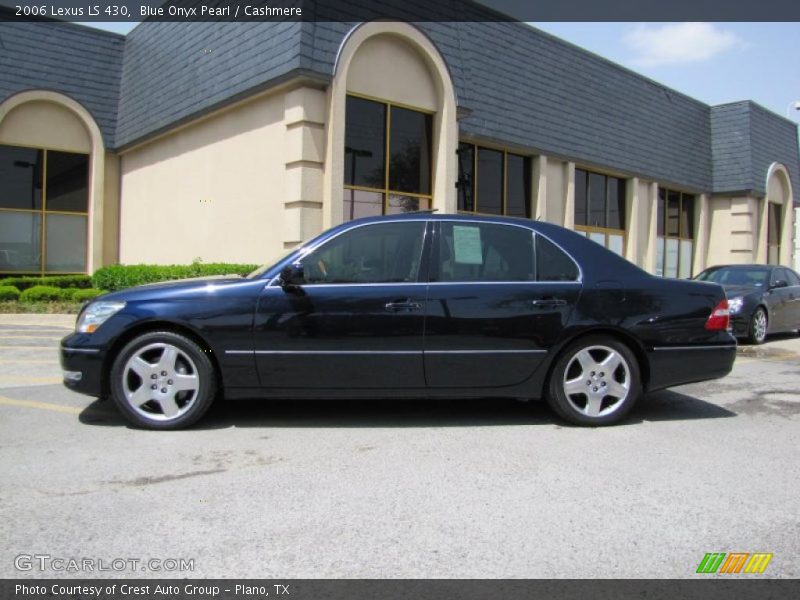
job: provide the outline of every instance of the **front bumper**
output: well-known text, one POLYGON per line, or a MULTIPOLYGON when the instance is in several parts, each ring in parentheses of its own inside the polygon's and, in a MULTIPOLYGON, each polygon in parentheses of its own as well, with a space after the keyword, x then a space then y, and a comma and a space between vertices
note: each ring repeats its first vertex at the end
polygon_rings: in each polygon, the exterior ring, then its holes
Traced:
POLYGON ((743 315, 739 314, 731 317, 731 321, 732 331, 733 335, 738 338, 747 337, 749 334, 749 319, 743 315))
POLYGON ((104 353, 102 348, 93 347, 87 344, 87 335, 73 333, 62 339, 60 347, 60 361, 64 376, 63 382, 66 387, 76 392, 96 397, 103 396, 102 383, 102 372, 104 361, 104 353))

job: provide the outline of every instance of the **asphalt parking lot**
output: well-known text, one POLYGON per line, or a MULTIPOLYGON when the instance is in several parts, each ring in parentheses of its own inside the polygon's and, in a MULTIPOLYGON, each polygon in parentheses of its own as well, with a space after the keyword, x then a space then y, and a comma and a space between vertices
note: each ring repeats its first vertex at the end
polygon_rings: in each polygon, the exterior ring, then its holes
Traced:
POLYGON ((68 316, 0 315, 0 577, 93 576, 97 573, 17 568, 20 555, 102 560, 190 559, 195 570, 169 573, 127 566, 101 576, 176 577, 406 577, 411 578, 692 577, 706 552, 773 552, 764 577, 800 577, 800 337, 784 336, 738 357, 734 372, 725 379, 653 394, 638 406, 623 425, 593 430, 564 426, 544 404, 509 401, 415 401, 241 402, 216 405, 196 429, 177 432, 149 432, 128 428, 111 404, 74 394, 61 386, 56 347, 73 322, 68 316))

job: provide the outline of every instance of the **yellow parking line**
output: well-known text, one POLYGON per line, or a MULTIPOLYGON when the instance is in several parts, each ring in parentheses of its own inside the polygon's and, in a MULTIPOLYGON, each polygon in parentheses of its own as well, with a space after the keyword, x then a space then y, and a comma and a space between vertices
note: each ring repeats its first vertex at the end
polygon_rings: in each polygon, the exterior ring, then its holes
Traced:
POLYGON ((62 333, 68 333, 75 330, 66 328, 62 329, 54 328, 47 328, 48 331, 31 329, 2 329, 0 326, 0 335, 11 334, 26 334, 35 337, 37 333, 45 335, 56 335, 62 333), (57 331, 53 331, 53 329, 57 329, 57 331))
POLYGON ((54 357, 49 360, 23 359, 0 359, 0 364, 43 364, 58 365, 58 357, 54 357))
POLYGON ((85 409, 61 405, 50 403, 25 400, 18 400, 0 396, 0 405, 14 406, 18 407, 38 409, 73 414, 80 414, 85 409))
POLYGON ((21 349, 32 350, 44 350, 55 351, 57 347, 53 346, 36 346, 14 345, 0 345, 0 350, 12 349, 17 350, 21 349))
POLYGON ((60 377, 33 376, 0 375, 0 384, 8 382, 19 382, 24 383, 28 382, 33 383, 60 383, 63 381, 60 377))
POLYGON ((11 339, 46 339, 59 340, 63 338, 63 335, 43 334, 19 335, 15 334, 11 335, 5 335, 0 333, 0 340, 11 339))

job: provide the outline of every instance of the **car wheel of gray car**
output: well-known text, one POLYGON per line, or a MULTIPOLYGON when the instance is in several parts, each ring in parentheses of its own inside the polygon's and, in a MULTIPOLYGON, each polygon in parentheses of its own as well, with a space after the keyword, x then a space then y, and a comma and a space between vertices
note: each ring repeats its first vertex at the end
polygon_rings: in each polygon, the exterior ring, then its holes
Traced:
POLYGON ((214 400, 216 389, 215 372, 207 353, 192 340, 173 332, 152 332, 138 336, 127 344, 117 356, 111 369, 111 389, 113 400, 126 419, 137 426, 150 429, 177 429, 189 426, 202 417, 214 400))
POLYGON ((751 344, 758 345, 764 343, 767 334, 768 322, 768 318, 765 310, 761 307, 757 307, 753 313, 750 320, 748 330, 748 340, 751 344))
POLYGON ((620 421, 633 406, 641 394, 640 372, 637 359, 626 345, 610 337, 602 336, 590 336, 579 340, 568 346, 557 359, 549 380, 547 397, 550 405, 562 418, 574 424, 588 426, 608 425, 620 421))

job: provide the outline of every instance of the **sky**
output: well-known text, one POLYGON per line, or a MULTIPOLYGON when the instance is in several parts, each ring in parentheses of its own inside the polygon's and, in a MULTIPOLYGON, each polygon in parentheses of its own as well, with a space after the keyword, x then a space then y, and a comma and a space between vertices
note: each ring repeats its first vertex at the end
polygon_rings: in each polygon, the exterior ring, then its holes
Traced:
MULTIPOLYGON (((793 109, 792 104, 800 101, 800 23, 573 23, 547 22, 532 25, 620 64, 701 101, 711 105, 748 99, 753 100, 776 113, 800 123, 800 110, 793 109)), ((134 27, 136 23, 87 23, 124 34, 134 27)))

